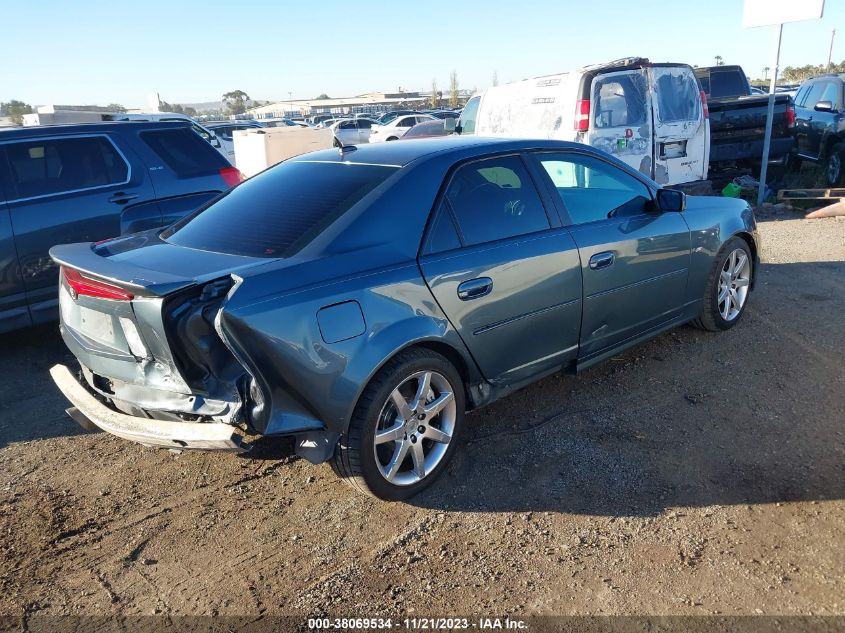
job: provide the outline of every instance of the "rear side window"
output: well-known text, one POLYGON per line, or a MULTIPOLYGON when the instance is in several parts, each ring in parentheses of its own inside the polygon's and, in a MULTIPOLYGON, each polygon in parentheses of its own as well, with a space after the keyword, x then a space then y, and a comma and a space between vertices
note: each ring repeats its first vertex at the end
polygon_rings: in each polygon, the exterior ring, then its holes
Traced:
POLYGON ((161 235, 166 241, 185 247, 253 257, 288 257, 299 251, 397 170, 395 167, 333 163, 285 162, 246 181, 203 210, 175 224, 161 235))
POLYGON ((222 168, 231 166, 215 149, 189 128, 148 131, 140 133, 140 137, 179 178, 186 178, 217 173, 222 168))
POLYGON ((550 225, 539 196, 520 158, 516 156, 507 156, 470 163, 458 169, 455 173, 446 192, 446 196, 457 220, 466 245, 478 244, 523 235, 548 229, 550 225))
POLYGON ((14 190, 9 196, 24 198, 47 195, 125 183, 128 179, 129 167, 110 141, 104 136, 66 138, 34 140, 7 144, 6 149, 14 190))
POLYGON ((459 118, 460 119, 461 131, 462 134, 473 134, 475 131, 477 114, 480 102, 480 96, 474 96, 468 101, 463 109, 459 118))

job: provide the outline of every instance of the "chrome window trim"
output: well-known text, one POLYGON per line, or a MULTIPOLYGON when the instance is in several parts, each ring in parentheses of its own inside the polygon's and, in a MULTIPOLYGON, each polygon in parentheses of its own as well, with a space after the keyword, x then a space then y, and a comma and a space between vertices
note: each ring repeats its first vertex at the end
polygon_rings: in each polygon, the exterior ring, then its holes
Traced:
MULTIPOLYGON (((0 145, 4 146, 13 144, 81 138, 103 138, 107 140, 127 166, 127 179, 121 182, 69 190, 20 198, 10 198, 5 201, 9 203, 23 202, 70 194, 122 186, 130 183, 132 178, 132 164, 107 133, 90 133, 88 134, 68 134, 41 136, 23 139, 14 139, 6 141, 0 141, 0 145)), ((9 176, 13 177, 10 165, 9 176)), ((13 181, 11 184, 17 188, 13 181)))

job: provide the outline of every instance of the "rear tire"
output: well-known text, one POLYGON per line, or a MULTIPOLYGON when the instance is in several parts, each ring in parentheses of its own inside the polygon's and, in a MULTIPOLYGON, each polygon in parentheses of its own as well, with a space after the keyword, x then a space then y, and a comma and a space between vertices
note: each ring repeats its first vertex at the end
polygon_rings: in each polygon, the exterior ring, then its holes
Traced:
POLYGON ((386 139, 387 142, 394 141, 398 140, 398 138, 396 137, 390 137, 386 139))
POLYGON ((360 492, 390 501, 408 499, 430 485, 445 469, 456 448, 464 421, 465 397, 463 382, 455 367, 443 356, 427 349, 416 348, 402 352, 380 369, 364 390, 355 408, 348 430, 338 442, 331 465, 337 474, 360 492))
POLYGON ((748 243, 743 238, 733 237, 722 248, 716 257, 706 284, 701 314, 692 322, 696 327, 715 332, 727 330, 735 326, 744 312, 747 302, 754 273, 754 264, 748 243))

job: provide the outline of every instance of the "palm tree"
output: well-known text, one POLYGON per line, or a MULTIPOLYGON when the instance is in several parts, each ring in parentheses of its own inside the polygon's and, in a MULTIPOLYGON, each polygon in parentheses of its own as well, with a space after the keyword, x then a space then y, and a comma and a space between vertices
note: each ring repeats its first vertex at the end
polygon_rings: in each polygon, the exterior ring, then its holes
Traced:
POLYGON ((768 74, 770 70, 770 67, 766 66, 763 70, 764 75, 763 79, 768 80, 768 74))

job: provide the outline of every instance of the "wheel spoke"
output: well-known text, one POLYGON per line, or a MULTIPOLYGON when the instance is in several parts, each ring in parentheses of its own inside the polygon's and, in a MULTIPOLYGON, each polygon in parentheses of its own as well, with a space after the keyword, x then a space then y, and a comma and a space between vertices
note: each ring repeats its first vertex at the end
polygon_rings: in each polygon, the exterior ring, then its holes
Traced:
POLYGON ((375 444, 378 445, 391 441, 396 441, 404 439, 404 422, 400 419, 398 422, 389 428, 376 433, 375 438, 375 444))
POLYGON ((730 274, 735 269, 737 257, 736 255, 736 251, 733 251, 730 256, 729 260, 728 271, 730 274))
POLYGON ((728 285, 730 284, 732 280, 732 276, 730 272, 728 271, 722 271, 720 276, 723 284, 728 285))
POLYGON ((411 453, 415 474, 421 479, 426 476, 425 467, 425 455, 422 444, 421 440, 411 445, 411 453))
POLYGON ((399 413, 400 416, 405 420, 409 419, 414 413, 408 403, 400 392, 398 388, 397 388, 392 391, 390 396, 399 413))
POLYGON ((743 278, 739 278, 734 281, 734 286, 738 288, 742 287, 749 286, 750 280, 748 279, 743 278))
POLYGON ((741 273, 747 261, 747 257, 744 253, 740 253, 735 265, 732 270, 732 276, 735 278, 741 273))
POLYGON ((428 426, 424 435, 427 438, 439 443, 448 444, 451 440, 451 435, 448 434, 441 430, 431 426, 428 426))
POLYGON ((730 310, 731 302, 729 298, 726 298, 724 302, 724 306, 721 310, 721 315, 726 321, 728 318, 728 314, 729 316, 730 310))
POLYGON ((736 291, 732 289, 730 293, 730 302, 734 308, 738 311, 741 309, 741 303, 736 291))
POLYGON ((720 304, 724 301, 725 301, 728 296, 730 290, 728 286, 725 286, 721 288, 721 289, 718 296, 718 304, 720 304))
POLYGON ((392 458, 389 463, 385 468, 385 476, 388 481, 393 481, 401 466, 407 456, 409 448, 412 445, 407 441, 397 442, 392 458))
POLYGON ((439 414, 447 405, 453 401, 455 395, 451 392, 442 392, 435 400, 425 406, 424 410, 427 417, 431 418, 439 414))
POLYGON ((415 411, 419 411, 420 406, 424 405, 426 399, 431 388, 431 379, 432 375, 431 372, 426 372, 419 378, 418 387, 414 400, 410 407, 415 411))

